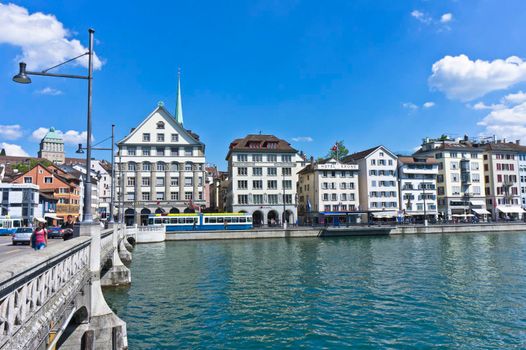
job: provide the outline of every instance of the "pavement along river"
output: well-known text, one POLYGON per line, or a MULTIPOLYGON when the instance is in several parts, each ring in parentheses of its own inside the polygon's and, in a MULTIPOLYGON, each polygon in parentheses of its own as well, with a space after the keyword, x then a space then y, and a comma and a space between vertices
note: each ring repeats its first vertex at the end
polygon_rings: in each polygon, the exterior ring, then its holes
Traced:
POLYGON ((434 347, 462 349, 526 348, 526 233, 470 234, 443 235, 445 234, 374 237, 308 238, 214 241, 185 241, 138 245, 133 255, 131 288, 104 291, 107 301, 117 314, 127 322, 130 349, 221 348, 255 349, 272 348, 363 348, 416 349, 434 347))

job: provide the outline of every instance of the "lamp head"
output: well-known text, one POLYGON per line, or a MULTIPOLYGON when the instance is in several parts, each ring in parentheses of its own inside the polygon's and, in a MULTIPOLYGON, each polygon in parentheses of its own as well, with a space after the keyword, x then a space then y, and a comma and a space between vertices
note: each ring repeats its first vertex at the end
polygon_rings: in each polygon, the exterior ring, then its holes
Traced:
POLYGON ((31 83, 31 80, 29 76, 27 75, 26 70, 26 63, 22 62, 20 62, 19 65, 19 73, 13 77, 13 81, 23 84, 27 84, 31 83))
POLYGON ((84 152, 83 148, 81 143, 78 144, 78 149, 76 151, 77 154, 83 154, 84 152))

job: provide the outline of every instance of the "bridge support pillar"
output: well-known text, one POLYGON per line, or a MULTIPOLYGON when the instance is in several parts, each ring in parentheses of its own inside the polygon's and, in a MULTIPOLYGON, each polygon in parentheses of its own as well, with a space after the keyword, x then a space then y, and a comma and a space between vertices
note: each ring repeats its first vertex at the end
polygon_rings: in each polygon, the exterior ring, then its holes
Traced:
POLYGON ((114 314, 107 304, 102 293, 100 276, 101 244, 101 229, 98 223, 93 224, 82 224, 80 230, 80 236, 91 236, 90 255, 90 270, 91 276, 89 304, 89 322, 88 331, 94 331, 94 338, 95 348, 103 350, 118 349, 127 349, 127 342, 126 323, 114 314), (114 347, 113 340, 113 327, 121 327, 122 340, 120 342, 121 348, 114 347))
POLYGON ((124 285, 128 285, 131 284, 131 273, 129 269, 125 266, 120 258, 119 253, 119 242, 126 239, 122 234, 122 230, 119 230, 119 225, 114 225, 113 232, 113 248, 114 248, 111 259, 112 263, 112 267, 101 277, 101 285, 104 287, 124 285))

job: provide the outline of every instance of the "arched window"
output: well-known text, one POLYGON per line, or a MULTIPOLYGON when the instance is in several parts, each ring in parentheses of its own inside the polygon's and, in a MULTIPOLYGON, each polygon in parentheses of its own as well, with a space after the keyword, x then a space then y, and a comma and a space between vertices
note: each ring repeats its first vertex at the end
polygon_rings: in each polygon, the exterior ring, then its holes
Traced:
POLYGON ((192 171, 193 165, 191 162, 186 162, 185 165, 185 171, 192 171))
POLYGON ((161 121, 160 120, 157 124, 157 129, 164 129, 165 127, 165 123, 161 121))
POLYGON ((163 162, 159 162, 158 161, 156 170, 159 171, 165 171, 165 163, 163 162))
POLYGON ((178 171, 179 169, 179 164, 177 162, 173 162, 172 161, 170 170, 173 171, 178 171))
POLYGON ((135 171, 136 169, 136 163, 134 162, 129 162, 128 165, 128 171, 135 171))
POLYGON ((149 162, 144 162, 142 166, 142 170, 145 171, 150 171, 151 169, 151 163, 149 162))

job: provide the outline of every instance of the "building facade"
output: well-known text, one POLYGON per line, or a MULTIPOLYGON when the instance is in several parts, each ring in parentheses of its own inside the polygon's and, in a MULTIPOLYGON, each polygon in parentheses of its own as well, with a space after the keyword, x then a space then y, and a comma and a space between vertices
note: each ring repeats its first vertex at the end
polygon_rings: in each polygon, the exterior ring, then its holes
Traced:
POLYGON ((354 223, 358 221, 359 214, 356 213, 360 205, 359 190, 359 170, 357 164, 344 164, 334 159, 329 159, 318 162, 314 162, 304 167, 298 174, 298 183, 297 187, 298 195, 298 214, 300 224, 321 224, 336 225, 354 223))
POLYGON ((436 183, 438 172, 438 161, 430 157, 398 156, 398 164, 399 198, 400 202, 399 207, 403 212, 404 217, 420 221, 421 220, 438 219, 437 192, 436 183))
POLYGON ((47 133, 41 141, 37 157, 47 159, 54 163, 59 164, 64 163, 65 159, 64 143, 62 135, 57 132, 52 126, 47 133))
POLYGON ((438 208, 440 218, 444 220, 467 220, 475 215, 482 220, 486 219, 489 213, 486 209, 486 200, 484 192, 484 183, 483 148, 477 146, 467 138, 455 140, 445 137, 438 139, 424 139, 422 147, 413 155, 434 157, 438 162, 437 188, 438 208))
POLYGON ((226 200, 226 211, 241 212, 252 214, 254 225, 280 225, 285 221, 290 224, 297 223, 297 194, 296 185, 298 178, 298 173, 307 163, 289 143, 272 135, 247 135, 246 137, 234 140, 230 145, 226 158, 228 165, 229 190, 226 200))
POLYGON ((399 195, 397 175, 397 156, 382 145, 371 148, 342 158, 343 163, 357 163, 359 170, 359 192, 360 210, 370 212, 370 218, 364 215, 364 219, 394 219, 399 215, 398 211, 399 207, 399 195))
POLYGON ((517 168, 518 166, 518 171, 520 191, 520 199, 521 207, 526 210, 526 150, 521 150, 520 152, 519 150, 517 157, 518 161, 517 168))
POLYGON ((184 128, 182 124, 182 112, 180 117, 173 117, 160 102, 157 107, 135 128, 125 138, 118 142, 119 151, 115 159, 115 163, 118 170, 117 179, 117 192, 122 203, 121 208, 125 221, 129 225, 136 224, 146 224, 148 215, 156 213, 168 213, 193 212, 205 207, 206 203, 204 198, 205 160, 205 145, 199 140, 199 136, 191 131, 184 128))
POLYGON ((28 226, 33 220, 34 216, 40 216, 38 212, 39 198, 39 190, 38 186, 34 184, 4 183, 0 183, 1 202, 0 207, 1 216, 8 216, 12 218, 22 218, 23 226, 28 226))

